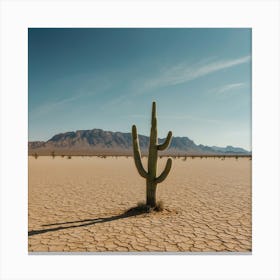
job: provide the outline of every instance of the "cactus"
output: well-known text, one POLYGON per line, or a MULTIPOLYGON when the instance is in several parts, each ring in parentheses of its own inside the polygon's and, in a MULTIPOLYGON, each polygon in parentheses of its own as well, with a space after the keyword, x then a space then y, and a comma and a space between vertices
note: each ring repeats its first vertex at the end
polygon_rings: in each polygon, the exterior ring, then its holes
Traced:
POLYGON ((168 158, 165 168, 161 174, 161 175, 157 177, 157 169, 158 151, 161 151, 167 149, 170 143, 172 137, 172 133, 170 130, 164 143, 158 145, 157 130, 156 108, 156 104, 157 103, 153 102, 152 107, 152 115, 151 124, 150 139, 148 161, 148 171, 145 170, 142 164, 141 159, 141 155, 139 146, 139 142, 137 133, 137 129, 135 125, 132 126, 132 135, 133 145, 134 161, 137 169, 140 175, 146 179, 146 204, 148 208, 154 209, 156 206, 156 191, 157 185, 165 180, 169 173, 172 165, 172 161, 171 158, 168 158))

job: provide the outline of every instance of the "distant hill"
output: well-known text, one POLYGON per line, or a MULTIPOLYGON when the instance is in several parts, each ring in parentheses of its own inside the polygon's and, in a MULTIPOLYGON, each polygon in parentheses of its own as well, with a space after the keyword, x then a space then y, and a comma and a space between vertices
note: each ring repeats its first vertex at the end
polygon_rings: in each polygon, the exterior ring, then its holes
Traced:
POLYGON ((213 146, 211 148, 218 152, 227 153, 234 153, 232 154, 237 153, 242 154, 244 153, 245 154, 249 152, 245 150, 245 149, 237 147, 229 146, 224 147, 226 148, 221 147, 213 146))
MULTIPOLYGON (((132 144, 131 133, 113 132, 100 129, 94 129, 90 130, 79 130, 75 132, 69 132, 57 134, 47 141, 36 141, 28 142, 28 150, 29 156, 36 153, 39 155, 49 155, 53 152, 58 155, 132 155, 132 144)), ((251 153, 241 148, 229 146, 224 148, 215 146, 211 147, 202 145, 196 145, 192 140, 187 137, 173 137, 169 148, 161 153, 163 155, 200 155, 223 154, 233 154, 248 155, 251 153)), ((149 137, 143 135, 139 135, 139 142, 141 149, 143 155, 147 154, 149 143, 149 137)), ((159 144, 165 140, 163 139, 159 139, 159 144)))

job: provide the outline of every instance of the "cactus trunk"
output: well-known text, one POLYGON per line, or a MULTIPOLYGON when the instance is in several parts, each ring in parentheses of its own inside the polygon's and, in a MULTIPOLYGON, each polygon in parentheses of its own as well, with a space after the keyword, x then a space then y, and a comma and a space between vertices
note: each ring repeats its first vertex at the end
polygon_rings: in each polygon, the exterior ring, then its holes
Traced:
POLYGON ((146 183, 146 205, 147 205, 152 208, 156 207, 156 190, 157 184, 155 184, 152 180, 148 180, 147 178, 146 183))
POLYGON ((157 184, 163 181, 168 175, 171 168, 172 162, 170 158, 167 161, 166 167, 159 177, 157 177, 157 168, 158 150, 163 151, 161 150, 167 149, 170 143, 172 135, 171 131, 169 132, 165 141, 163 144, 158 145, 157 132, 156 106, 157 104, 153 101, 152 108, 151 128, 150 135, 150 139, 148 161, 148 171, 146 172, 142 164, 141 160, 141 156, 136 126, 133 124, 132 128, 133 148, 135 164, 140 175, 146 179, 146 203, 148 207, 155 208, 156 206, 156 192, 157 184))

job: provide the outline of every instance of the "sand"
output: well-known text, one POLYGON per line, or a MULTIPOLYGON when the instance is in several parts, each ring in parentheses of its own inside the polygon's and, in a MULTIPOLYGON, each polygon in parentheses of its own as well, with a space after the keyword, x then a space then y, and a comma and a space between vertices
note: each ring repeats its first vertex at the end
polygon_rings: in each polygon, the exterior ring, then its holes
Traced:
MULTIPOLYGON (((29 252, 251 252, 252 248, 251 213, 251 161, 247 158, 228 158, 224 160, 211 158, 189 158, 185 161, 181 158, 173 159, 173 166, 169 175, 165 181, 157 186, 157 200, 164 203, 164 211, 133 216, 124 214, 126 210, 145 200, 145 179, 139 176, 132 158, 120 157, 109 157, 105 158, 91 157, 77 157, 67 158, 42 156, 37 158, 29 157, 29 197, 28 208, 29 252)), ((166 159, 159 159, 159 173, 163 169, 166 159)))

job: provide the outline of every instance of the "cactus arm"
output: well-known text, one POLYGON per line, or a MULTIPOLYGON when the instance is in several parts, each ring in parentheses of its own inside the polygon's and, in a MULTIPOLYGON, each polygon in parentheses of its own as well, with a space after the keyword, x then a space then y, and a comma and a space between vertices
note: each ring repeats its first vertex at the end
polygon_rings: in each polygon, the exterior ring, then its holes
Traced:
POLYGON ((167 161, 165 168, 161 174, 161 175, 156 178, 155 181, 156 184, 163 182, 165 180, 169 173, 172 165, 172 161, 170 157, 167 161))
POLYGON ((133 143, 133 147, 134 157, 135 164, 139 173, 142 177, 147 178, 148 176, 148 174, 143 167, 141 160, 141 156, 139 147, 139 143, 137 133, 137 129, 135 125, 133 125, 132 128, 132 132, 133 140, 132 138, 133 143))
POLYGON ((170 131, 169 131, 166 139, 165 142, 159 145, 158 146, 158 150, 162 151, 163 150, 167 149, 171 141, 172 136, 172 132, 170 131))

